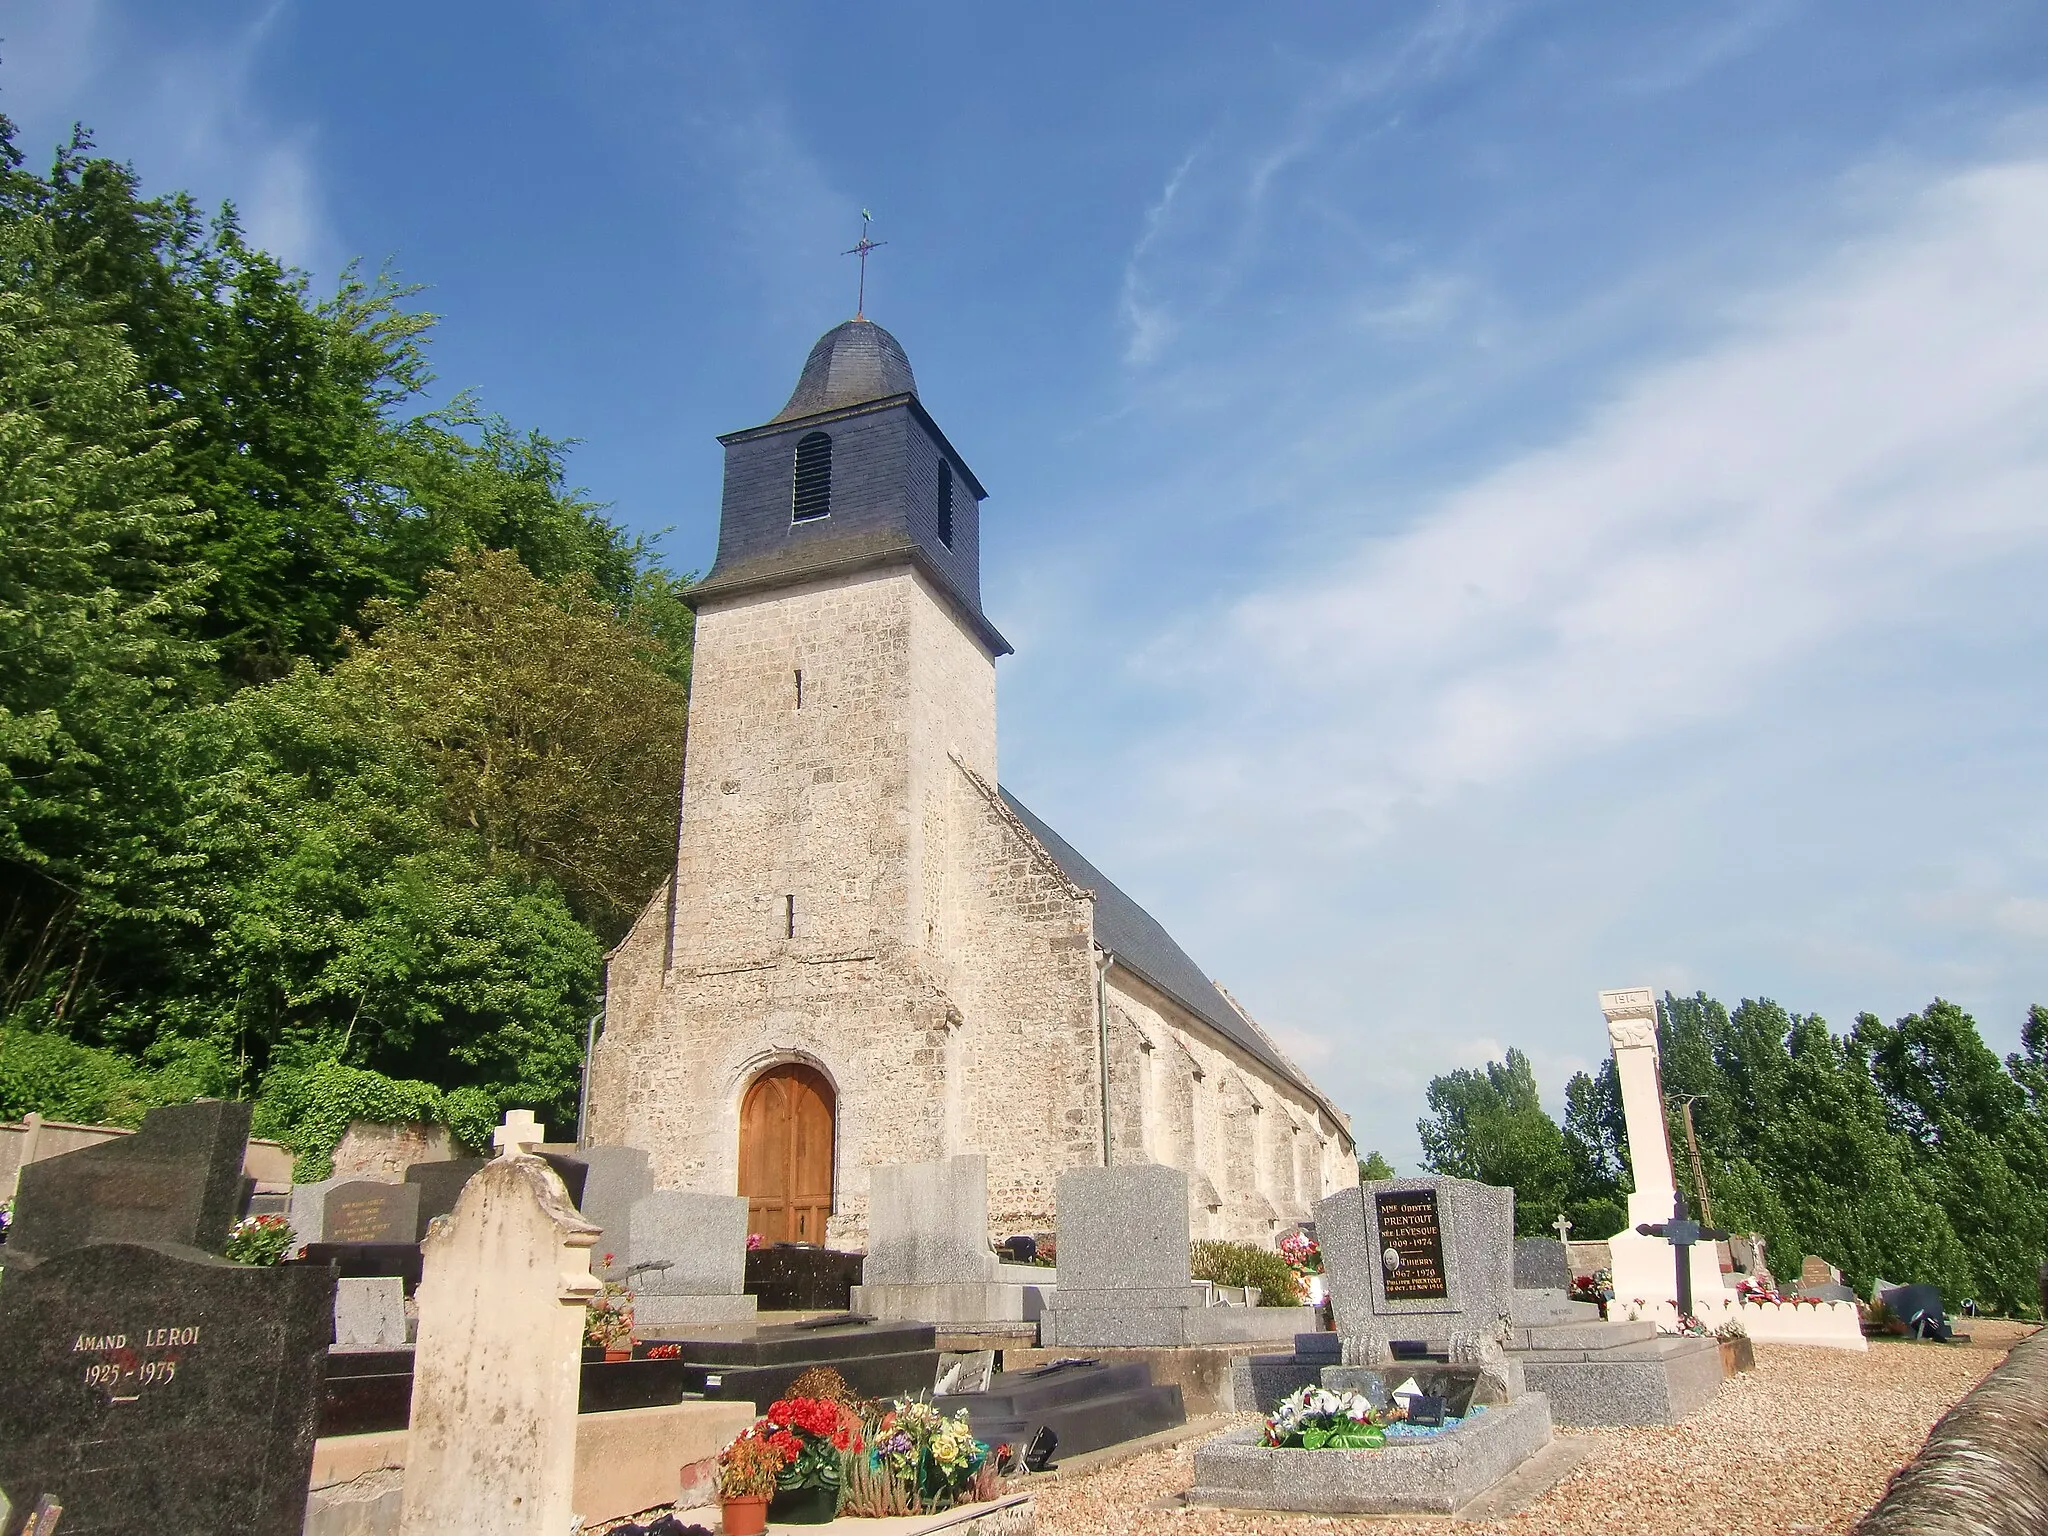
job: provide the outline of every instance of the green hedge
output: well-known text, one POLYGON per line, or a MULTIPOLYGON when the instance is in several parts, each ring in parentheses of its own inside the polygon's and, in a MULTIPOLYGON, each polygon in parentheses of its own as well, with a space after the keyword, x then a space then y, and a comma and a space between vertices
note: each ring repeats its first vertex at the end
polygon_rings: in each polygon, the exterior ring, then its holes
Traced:
POLYGON ((1300 1304, 1293 1272, 1279 1252, 1246 1242, 1206 1240, 1193 1244, 1192 1259, 1193 1278, 1228 1286, 1256 1286, 1262 1288, 1260 1306, 1292 1306, 1300 1304))

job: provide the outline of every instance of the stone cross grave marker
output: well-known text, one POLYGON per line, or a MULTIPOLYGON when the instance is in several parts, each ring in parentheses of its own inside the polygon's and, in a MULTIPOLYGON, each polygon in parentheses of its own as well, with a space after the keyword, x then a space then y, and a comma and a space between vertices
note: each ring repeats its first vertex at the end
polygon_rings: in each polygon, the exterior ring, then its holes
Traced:
POLYGON ((1673 1216, 1665 1222, 1640 1224, 1636 1230, 1643 1235, 1661 1238, 1672 1246, 1675 1257, 1675 1279, 1677 1310, 1681 1318, 1692 1318, 1694 1310, 1690 1255, 1690 1247, 1701 1240, 1714 1241, 1727 1238, 1727 1233, 1704 1227, 1690 1218, 1683 1192, 1673 1191, 1673 1216))
POLYGON ((431 1230, 425 1240, 401 1536, 560 1536, 571 1528, 582 1334, 587 1305, 602 1289, 589 1267, 599 1230, 578 1215, 559 1176, 542 1159, 517 1152, 517 1132, 499 1143, 506 1150, 466 1184, 451 1215, 431 1230))
POLYGON ((1561 1212, 1552 1224, 1558 1235, 1558 1242, 1563 1245, 1568 1245, 1568 1236, 1574 1224, 1561 1212))
POLYGON ((519 1109, 508 1112, 500 1126, 493 1132, 493 1142, 502 1158, 536 1150, 545 1140, 544 1130, 530 1110, 519 1109))
POLYGON ((334 1300, 334 1283, 327 1269, 310 1265, 245 1266, 182 1245, 97 1242, 48 1256, 31 1270, 8 1269, 0 1295, 0 1480, 22 1505, 47 1495, 63 1506, 63 1536, 113 1536, 142 1528, 200 1536, 301 1536, 334 1300))
POLYGON ((243 1203, 243 1163, 252 1109, 246 1102, 204 1101, 150 1110, 139 1132, 27 1165, 21 1171, 6 1252, 8 1270, 20 1270, 60 1252, 99 1241, 172 1242, 220 1253, 243 1203))
POLYGON ((328 1243, 402 1243, 416 1241, 422 1189, 416 1184, 395 1184, 360 1180, 339 1183, 327 1190, 322 1206, 323 1216, 319 1240, 328 1243))

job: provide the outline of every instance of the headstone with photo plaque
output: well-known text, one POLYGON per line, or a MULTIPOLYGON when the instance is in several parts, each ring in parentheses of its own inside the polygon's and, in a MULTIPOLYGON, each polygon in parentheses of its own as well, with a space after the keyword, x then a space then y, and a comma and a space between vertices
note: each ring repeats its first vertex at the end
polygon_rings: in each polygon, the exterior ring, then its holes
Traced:
POLYGON ((18 1517, 45 1494, 63 1506, 63 1536, 112 1536, 142 1528, 202 1536, 300 1536, 335 1297, 331 1272, 308 1264, 265 1267, 234 1264, 183 1244, 96 1242, 47 1257, 30 1271, 9 1269, 0 1293, 0 1486, 11 1490, 18 1517))
POLYGON ((1380 1181, 1330 1195, 1316 1205, 1317 1232, 1346 1365, 1378 1366, 1392 1360, 1395 1341, 1417 1341, 1459 1363, 1498 1361, 1501 1355, 1500 1335, 1513 1295, 1513 1191, 1466 1180, 1435 1178, 1380 1181))

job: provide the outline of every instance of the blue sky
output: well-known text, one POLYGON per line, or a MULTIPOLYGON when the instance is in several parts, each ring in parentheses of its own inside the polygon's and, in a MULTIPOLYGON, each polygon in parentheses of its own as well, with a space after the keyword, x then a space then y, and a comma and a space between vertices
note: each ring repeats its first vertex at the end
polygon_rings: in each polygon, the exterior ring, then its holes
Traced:
POLYGON ((1624 984, 1775 999, 1844 1027, 1861 1008, 1894 1017, 1942 994, 1971 1008, 2001 1051, 2048 986, 2048 675, 2041 666, 2048 542, 2048 10, 2023 4, 1033 6, 259 5, 13 0, 0 15, 0 101, 37 159, 79 117, 155 186, 237 201, 255 235, 328 283, 352 256, 430 284, 442 388, 471 387, 517 423, 580 439, 574 476, 685 569, 707 565, 715 536, 719 433, 772 415, 815 336, 851 312, 859 209, 878 215, 868 311, 906 344, 926 403, 984 480, 986 607, 1019 650, 1000 670, 1004 780, 1159 916, 1353 1113, 1360 1139, 1410 1166, 1427 1078, 1522 1046, 1551 1098, 1606 1050, 1594 991, 1624 984))

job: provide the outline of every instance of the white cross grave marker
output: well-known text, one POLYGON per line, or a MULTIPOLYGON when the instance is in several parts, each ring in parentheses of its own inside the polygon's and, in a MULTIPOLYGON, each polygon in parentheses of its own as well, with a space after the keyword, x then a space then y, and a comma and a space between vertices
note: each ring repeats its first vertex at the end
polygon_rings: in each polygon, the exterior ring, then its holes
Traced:
POLYGON ((508 1110, 502 1124, 493 1132, 493 1142, 500 1149, 499 1156, 506 1157, 530 1152, 544 1142, 544 1130, 529 1109, 508 1110))
POLYGON ((1568 1234, 1574 1225, 1564 1214, 1560 1213, 1553 1225, 1557 1231, 1560 1244, 1568 1244, 1568 1234))

